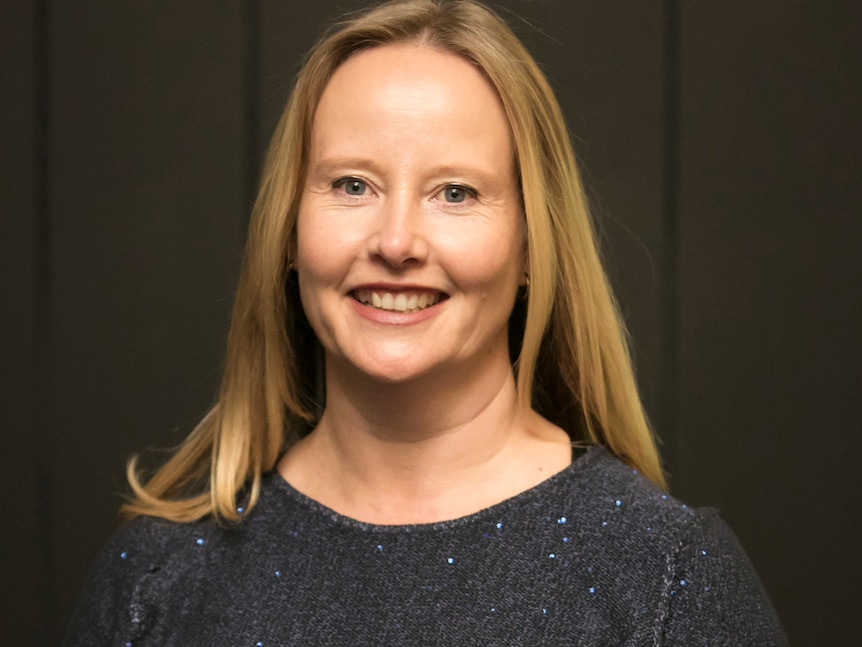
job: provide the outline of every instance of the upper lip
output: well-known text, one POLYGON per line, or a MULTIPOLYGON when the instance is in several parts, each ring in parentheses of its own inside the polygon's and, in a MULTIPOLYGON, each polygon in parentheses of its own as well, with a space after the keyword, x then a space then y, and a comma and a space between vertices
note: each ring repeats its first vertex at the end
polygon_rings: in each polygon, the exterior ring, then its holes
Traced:
POLYGON ((370 283, 360 284, 353 287, 349 292, 355 292, 361 290, 395 293, 406 292, 419 292, 438 293, 445 296, 447 294, 442 290, 429 286, 414 284, 406 284, 384 283, 370 283))

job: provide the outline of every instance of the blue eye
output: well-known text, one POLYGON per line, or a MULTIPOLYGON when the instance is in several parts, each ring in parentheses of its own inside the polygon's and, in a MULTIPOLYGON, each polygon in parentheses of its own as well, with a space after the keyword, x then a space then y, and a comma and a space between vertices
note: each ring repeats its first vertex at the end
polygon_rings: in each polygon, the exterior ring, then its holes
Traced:
POLYGON ((462 203, 469 197, 475 197, 475 193, 473 190, 461 185, 447 185, 443 190, 443 194, 446 202, 453 203, 462 203))
POLYGON ((344 178, 339 180, 334 184, 335 188, 342 188, 347 195, 356 196, 360 196, 364 194, 367 188, 367 184, 363 181, 355 178, 344 178))

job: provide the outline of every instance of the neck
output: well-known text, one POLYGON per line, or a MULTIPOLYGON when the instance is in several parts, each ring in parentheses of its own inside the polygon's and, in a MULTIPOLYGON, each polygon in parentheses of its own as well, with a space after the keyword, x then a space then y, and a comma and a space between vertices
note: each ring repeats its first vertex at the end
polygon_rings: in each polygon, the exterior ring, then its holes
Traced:
POLYGON ((520 406, 512 370, 507 357, 485 367, 480 380, 474 375, 427 376, 399 384, 380 383, 327 364, 327 408, 317 428, 286 455, 278 469, 295 488, 342 514, 373 523, 423 523, 464 516, 523 491, 566 466, 570 460, 567 436, 535 413, 520 406))

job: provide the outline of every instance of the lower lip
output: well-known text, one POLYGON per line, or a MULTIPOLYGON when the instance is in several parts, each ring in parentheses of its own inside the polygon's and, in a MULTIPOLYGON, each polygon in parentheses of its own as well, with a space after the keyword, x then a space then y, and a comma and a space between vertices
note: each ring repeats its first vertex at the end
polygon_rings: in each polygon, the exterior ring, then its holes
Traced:
POLYGON ((419 323, 435 316, 438 312, 445 300, 441 300, 436 304, 423 309, 411 312, 405 311, 395 311, 379 309, 369 305, 364 304, 351 297, 350 298, 352 306, 359 316, 365 319, 379 324, 398 325, 407 325, 419 323))

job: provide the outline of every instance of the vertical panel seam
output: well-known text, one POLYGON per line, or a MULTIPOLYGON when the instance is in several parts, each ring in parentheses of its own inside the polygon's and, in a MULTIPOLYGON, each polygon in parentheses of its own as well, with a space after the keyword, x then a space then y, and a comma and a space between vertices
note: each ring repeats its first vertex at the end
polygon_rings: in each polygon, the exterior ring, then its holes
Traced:
MULTIPOLYGON (((260 82, 259 77, 261 42, 261 7, 260 0, 246 0, 244 4, 243 29, 243 68, 242 72, 243 116, 244 196, 247 203, 253 204, 256 196, 260 159, 260 152, 258 147, 260 82)), ((245 235, 250 210, 249 208, 241 222, 241 237, 245 235)))
POLYGON ((35 0, 34 5, 34 85, 36 113, 34 139, 35 152, 34 187, 35 268, 33 376, 34 382, 30 405, 35 454, 32 458, 36 473, 36 509, 38 534, 35 545, 40 572, 37 576, 42 604, 39 645, 55 643, 61 629, 58 624, 58 597, 55 550, 56 542, 52 500, 54 484, 53 443, 54 436, 52 428, 55 402, 55 348, 53 312, 52 220, 50 190, 50 81, 50 0, 35 0))
POLYGON ((665 0, 663 116, 662 133, 663 162, 662 211, 661 233, 662 245, 660 319, 661 323, 660 344, 660 418, 662 435, 671 439, 671 452, 666 458, 671 465, 676 464, 680 437, 677 416, 679 378, 679 252, 679 172, 680 66, 680 6, 678 0, 665 0))

